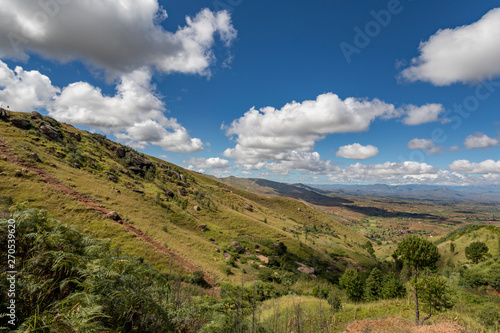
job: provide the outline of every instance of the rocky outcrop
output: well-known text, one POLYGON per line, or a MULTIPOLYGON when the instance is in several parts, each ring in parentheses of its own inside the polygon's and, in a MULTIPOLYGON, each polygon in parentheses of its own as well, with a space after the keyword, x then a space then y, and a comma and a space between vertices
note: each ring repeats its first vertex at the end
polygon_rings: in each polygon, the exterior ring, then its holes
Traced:
POLYGON ((197 205, 192 208, 196 211, 200 211, 202 209, 197 205))
POLYGON ((255 211, 254 210, 252 205, 248 204, 244 204, 243 208, 244 206, 244 210, 245 209, 251 212, 255 211))
POLYGON ((306 265, 299 262, 296 262, 299 266, 297 269, 301 272, 305 274, 311 275, 309 274, 314 274, 315 271, 313 267, 310 267, 306 265))
POLYGON ((237 245, 239 246, 236 246, 234 247, 237 253, 240 254, 244 254, 245 252, 245 248, 241 246, 237 245))
POLYGON ((44 123, 40 126, 39 131, 45 138, 52 140, 60 140, 61 138, 61 136, 58 131, 49 124, 48 123, 44 123))
POLYGON ((186 196, 187 192, 185 188, 181 187, 182 188, 179 188, 178 187, 177 192, 179 196, 186 196))
POLYGON ((4 121, 7 121, 9 119, 9 115, 5 109, 1 108, 0 109, 0 119, 4 121))
POLYGON ((13 125, 18 128, 22 129, 27 130, 31 128, 31 123, 29 120, 22 118, 15 118, 11 120, 12 125, 13 125))

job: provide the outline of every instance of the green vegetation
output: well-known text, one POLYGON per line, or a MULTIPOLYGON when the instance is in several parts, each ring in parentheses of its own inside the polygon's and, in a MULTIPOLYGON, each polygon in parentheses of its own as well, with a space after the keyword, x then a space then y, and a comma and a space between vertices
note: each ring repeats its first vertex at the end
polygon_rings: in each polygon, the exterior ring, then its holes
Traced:
MULTIPOLYGON (((44 117, 61 135, 53 140, 40 134, 39 125, 26 114, 10 113, 33 123, 29 132, 0 121, 0 143, 7 147, 0 154, 0 218, 9 216, 9 207, 16 222, 17 240, 18 321, 19 331, 40 332, 343 332, 350 323, 366 319, 417 319, 418 324, 454 322, 471 331, 500 332, 500 256, 500 228, 487 224, 496 212, 494 207, 475 209, 480 217, 472 216, 470 208, 409 201, 385 208, 386 201, 370 198, 318 196, 305 185, 284 186, 252 180, 256 192, 268 189, 268 197, 242 190, 252 183, 232 178, 229 183, 239 183, 238 189, 214 178, 192 172, 110 141, 101 135, 88 133, 44 117), (279 192, 286 193, 298 187, 302 194, 328 206, 318 206, 292 198, 275 196, 279 192), (424 225, 449 233, 441 237, 429 238, 429 229, 409 228, 424 225), (466 258, 472 243, 484 243, 476 251, 480 256, 466 258), (439 218, 444 211, 459 214, 449 220, 439 218), (105 216, 115 210, 121 218, 114 220, 105 216), (419 320, 419 309, 431 316, 419 320), (29 206, 17 204, 29 200, 29 206)), ((0 226, 1 253, 6 253, 6 220, 0 226)), ((5 264, 0 272, 0 287, 7 290, 5 264)), ((5 308, 7 297, 0 293, 0 307, 5 308)))
POLYGON ((480 261, 482 261, 486 255, 488 253, 489 249, 484 242, 474 242, 469 245, 469 246, 465 248, 465 254, 466 258, 472 261, 476 264, 480 261))
POLYGON ((436 269, 436 264, 440 256, 437 247, 431 242, 415 236, 409 236, 399 243, 397 249, 394 253, 396 257, 401 257, 402 261, 406 264, 413 270, 414 282, 415 310, 415 317, 416 325, 421 325, 425 320, 429 319, 431 314, 427 317, 423 318, 421 322, 419 319, 418 290, 419 285, 418 276, 421 270, 427 268, 432 269, 436 269))

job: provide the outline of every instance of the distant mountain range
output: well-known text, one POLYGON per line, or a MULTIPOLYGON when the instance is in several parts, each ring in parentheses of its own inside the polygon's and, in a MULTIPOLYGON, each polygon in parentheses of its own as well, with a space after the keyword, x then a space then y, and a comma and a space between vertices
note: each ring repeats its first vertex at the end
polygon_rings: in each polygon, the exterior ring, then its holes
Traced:
POLYGON ((355 195, 362 196, 380 196, 403 199, 411 199, 441 201, 458 201, 489 202, 496 203, 500 202, 500 188, 497 186, 486 186, 482 187, 474 186, 449 186, 427 185, 395 185, 375 184, 373 185, 306 185, 310 188, 313 188, 322 193, 355 195))

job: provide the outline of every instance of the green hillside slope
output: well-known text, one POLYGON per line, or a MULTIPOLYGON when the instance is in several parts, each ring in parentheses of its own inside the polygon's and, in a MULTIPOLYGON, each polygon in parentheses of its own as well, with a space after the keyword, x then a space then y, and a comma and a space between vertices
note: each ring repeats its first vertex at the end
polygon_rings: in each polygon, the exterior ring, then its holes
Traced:
POLYGON ((273 267, 273 260, 279 256, 279 247, 282 242, 287 252, 287 268, 302 278, 314 275, 325 279, 343 271, 348 266, 372 266, 375 262, 363 247, 367 239, 329 216, 323 215, 297 199, 259 196, 227 185, 213 178, 192 172, 156 158, 144 155, 107 139, 103 135, 86 132, 37 114, 16 113, 7 111, 0 124, 0 198, 8 202, 29 202, 31 207, 43 208, 61 222, 75 225, 82 232, 93 237, 111 239, 113 247, 118 247, 130 254, 146 259, 161 271, 190 272, 202 269, 208 282, 230 281, 239 283, 256 279, 260 271, 267 266, 273 267), (314 268, 314 273, 301 273, 298 268, 305 267, 314 268), (112 211, 119 215, 106 217, 112 211))

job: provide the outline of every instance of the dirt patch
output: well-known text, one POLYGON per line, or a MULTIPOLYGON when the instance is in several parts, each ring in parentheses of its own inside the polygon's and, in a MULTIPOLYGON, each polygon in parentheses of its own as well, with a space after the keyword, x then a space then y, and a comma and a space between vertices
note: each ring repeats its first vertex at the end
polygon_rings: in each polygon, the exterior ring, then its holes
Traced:
POLYGON ((442 323, 431 325, 415 326, 414 322, 403 318, 385 318, 387 319, 369 320, 364 320, 349 324, 344 332, 345 333, 388 333, 392 332, 423 333, 464 333, 468 331, 458 324, 452 323, 442 323))
MULTIPOLYGON (((45 170, 32 163, 25 161, 15 154, 7 143, 0 137, 0 151, 9 163, 16 165, 25 169, 34 174, 45 182, 65 195, 71 197, 85 206, 86 208, 101 212, 107 215, 112 211, 105 208, 101 205, 95 202, 89 197, 78 192, 62 183, 51 175, 45 170)), ((176 254, 166 248, 147 235, 141 230, 122 220, 118 221, 109 220, 113 222, 121 225, 129 231, 134 233, 144 241, 155 248, 160 252, 172 258, 189 271, 193 272, 201 269, 196 266, 188 262, 176 254)), ((208 284, 213 285, 214 281, 205 273, 204 278, 208 284)))

